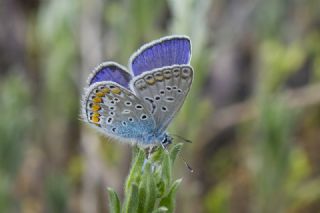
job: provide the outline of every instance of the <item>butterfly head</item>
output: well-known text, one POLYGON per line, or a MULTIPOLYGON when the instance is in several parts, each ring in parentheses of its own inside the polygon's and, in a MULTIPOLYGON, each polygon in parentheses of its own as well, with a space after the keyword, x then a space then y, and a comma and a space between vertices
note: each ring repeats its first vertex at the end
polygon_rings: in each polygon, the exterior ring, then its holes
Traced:
POLYGON ((168 145, 172 144, 173 138, 166 133, 165 133, 161 142, 161 144, 165 147, 170 146, 168 145))

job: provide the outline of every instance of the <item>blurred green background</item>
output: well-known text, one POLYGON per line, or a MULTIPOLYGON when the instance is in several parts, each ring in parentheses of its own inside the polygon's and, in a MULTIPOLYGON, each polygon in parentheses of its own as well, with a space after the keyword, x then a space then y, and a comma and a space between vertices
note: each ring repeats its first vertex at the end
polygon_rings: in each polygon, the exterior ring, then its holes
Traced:
POLYGON ((0 0, 0 212, 91 212, 108 212, 107 186, 112 187, 123 196, 122 186, 129 169, 131 154, 131 146, 108 141, 80 121, 79 116, 80 99, 87 76, 94 67, 104 61, 114 60, 126 66, 129 56, 142 44, 166 35, 185 34, 191 38, 193 46, 192 65, 195 71, 195 79, 190 93, 181 111, 170 127, 170 132, 191 139, 194 143, 185 145, 182 154, 196 172, 190 174, 181 160, 177 160, 174 176, 184 178, 177 197, 177 212, 193 213, 200 212, 275 213, 279 212, 306 213, 320 212, 320 4, 318 0, 241 0, 237 1, 225 0, 106 0, 50 0, 0 0))

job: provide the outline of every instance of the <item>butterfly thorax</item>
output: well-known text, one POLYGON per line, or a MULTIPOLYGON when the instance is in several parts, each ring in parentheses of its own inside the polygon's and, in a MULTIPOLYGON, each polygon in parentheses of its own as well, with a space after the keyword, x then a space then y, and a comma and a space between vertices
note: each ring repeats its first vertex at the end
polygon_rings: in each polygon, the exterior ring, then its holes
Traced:
POLYGON ((140 139, 142 140, 137 140, 137 144, 144 147, 157 146, 166 146, 172 143, 172 138, 166 133, 156 134, 152 133, 152 134, 145 135, 145 136, 140 139))

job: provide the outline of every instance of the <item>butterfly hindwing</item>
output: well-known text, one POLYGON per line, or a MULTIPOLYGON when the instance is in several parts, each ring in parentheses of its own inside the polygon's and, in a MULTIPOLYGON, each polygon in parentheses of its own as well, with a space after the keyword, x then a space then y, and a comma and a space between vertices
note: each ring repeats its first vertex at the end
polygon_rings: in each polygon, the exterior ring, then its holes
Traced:
POLYGON ((163 131, 166 129, 170 122, 181 107, 189 91, 193 78, 193 70, 191 66, 185 65, 176 65, 174 66, 166 67, 146 72, 132 80, 131 88, 142 101, 144 101, 154 118, 156 125, 157 131, 163 131))
POLYGON ((133 142, 139 141, 141 139, 146 135, 153 131, 155 127, 155 123, 152 116, 146 108, 145 104, 138 99, 131 91, 114 82, 98 82, 91 85, 87 90, 83 101, 82 108, 83 119, 103 133, 114 138, 118 138, 133 142))

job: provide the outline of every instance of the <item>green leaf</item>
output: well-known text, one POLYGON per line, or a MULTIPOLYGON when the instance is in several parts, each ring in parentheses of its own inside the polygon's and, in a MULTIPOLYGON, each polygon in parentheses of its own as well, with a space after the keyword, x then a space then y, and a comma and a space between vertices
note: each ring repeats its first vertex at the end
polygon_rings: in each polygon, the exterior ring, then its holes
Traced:
POLYGON ((136 213, 137 211, 139 201, 138 198, 138 187, 136 183, 132 183, 129 191, 124 195, 126 196, 125 201, 124 207, 122 212, 125 213, 136 213))
POLYGON ((153 162, 161 162, 162 160, 162 156, 164 151, 163 148, 158 147, 156 151, 153 153, 152 152, 151 159, 153 162))
POLYGON ((151 212, 154 208, 156 200, 157 193, 156 189, 155 178, 151 170, 151 164, 148 160, 145 166, 144 171, 139 188, 139 203, 138 212, 147 213, 151 212))
POLYGON ((110 213, 120 213, 121 208, 120 207, 120 202, 119 198, 114 190, 110 188, 106 189, 108 190, 109 200, 109 207, 110 213))
POLYGON ((166 212, 169 210, 165 207, 164 206, 160 207, 152 212, 153 213, 161 213, 166 212))
POLYGON ((162 206, 166 206, 168 208, 168 212, 174 212, 175 206, 175 202, 176 192, 178 188, 181 183, 182 179, 179 179, 175 181, 170 188, 169 193, 163 198, 161 200, 159 205, 162 206))
POLYGON ((170 157, 169 153, 164 152, 164 157, 162 167, 162 176, 165 186, 166 190, 168 188, 171 182, 172 178, 172 169, 170 157))
POLYGON ((125 193, 127 194, 128 191, 132 182, 134 182, 137 177, 141 176, 142 172, 142 168, 144 161, 145 157, 145 153, 143 149, 138 149, 137 151, 135 147, 134 152, 134 159, 135 159, 133 164, 132 165, 129 175, 128 175, 125 187, 125 193))
POLYGON ((172 165, 175 161, 177 155, 178 155, 182 148, 183 144, 181 143, 177 144, 176 144, 171 148, 170 152, 170 156, 172 163, 172 165))

